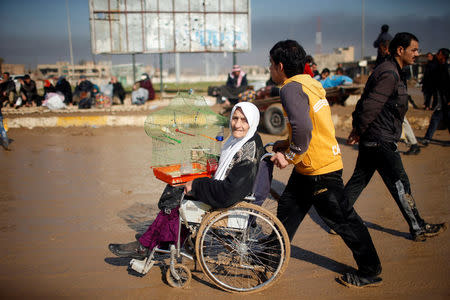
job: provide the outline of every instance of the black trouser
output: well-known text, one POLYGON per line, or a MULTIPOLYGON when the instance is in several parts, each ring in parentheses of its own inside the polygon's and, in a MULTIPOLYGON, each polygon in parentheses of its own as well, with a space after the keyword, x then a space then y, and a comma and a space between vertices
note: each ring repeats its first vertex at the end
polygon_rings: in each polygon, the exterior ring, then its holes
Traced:
POLYGON ((431 91, 423 92, 425 101, 423 106, 434 109, 436 106, 438 101, 437 96, 437 92, 438 91, 435 90, 431 91), (433 99, 433 102, 431 102, 431 99, 433 99))
POLYGON ((367 186, 375 171, 378 171, 386 186, 395 200, 410 228, 411 233, 421 231, 424 223, 417 210, 415 202, 411 194, 410 182, 403 166, 399 152, 398 152, 396 143, 390 142, 360 142, 358 156, 354 172, 351 178, 345 186, 345 197, 350 205, 353 206, 363 189, 367 186))
POLYGON ((326 224, 340 235, 346 244, 351 250, 358 266, 360 274, 368 276, 378 275, 381 271, 381 265, 370 235, 366 227, 354 209, 345 202, 343 196, 344 187, 342 179, 342 170, 320 175, 310 176, 298 174, 294 169, 290 177, 287 185, 279 201, 278 207, 277 216, 285 227, 291 241, 294 236, 296 231, 305 216, 313 205, 320 216, 326 224))

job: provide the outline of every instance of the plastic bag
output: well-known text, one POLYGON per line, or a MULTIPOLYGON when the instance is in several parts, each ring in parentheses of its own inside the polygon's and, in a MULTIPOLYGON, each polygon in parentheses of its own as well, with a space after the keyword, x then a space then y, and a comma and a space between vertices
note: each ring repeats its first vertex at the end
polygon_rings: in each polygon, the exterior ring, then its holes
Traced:
POLYGON ((48 93, 42 105, 47 107, 51 110, 56 110, 65 109, 66 107, 65 103, 64 102, 64 97, 62 94, 56 93, 48 93))

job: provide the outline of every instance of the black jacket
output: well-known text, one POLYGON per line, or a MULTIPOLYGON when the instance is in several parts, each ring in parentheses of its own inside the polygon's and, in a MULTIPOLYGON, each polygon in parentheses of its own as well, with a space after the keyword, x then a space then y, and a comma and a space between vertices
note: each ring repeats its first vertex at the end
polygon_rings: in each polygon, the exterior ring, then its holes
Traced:
POLYGON ((402 123, 408 108, 408 99, 406 79, 398 64, 394 59, 390 58, 379 65, 369 77, 360 100, 359 100, 353 113, 353 127, 360 138, 361 142, 368 141, 374 141, 397 142, 401 136, 402 128, 402 123))
POLYGON ((10 77, 8 80, 0 84, 0 91, 1 93, 6 92, 8 95, 11 92, 15 94, 16 94, 16 88, 15 83, 10 77))
POLYGON ((432 58, 434 59, 432 61, 428 61, 424 67, 424 70, 422 82, 422 91, 426 93, 430 93, 434 91, 436 88, 437 80, 436 76, 438 71, 439 65, 436 58, 432 58))
POLYGON ((81 81, 75 88, 75 89, 74 93, 78 94, 82 92, 92 92, 93 86, 94 86, 93 83, 88 80, 83 80, 85 81, 81 81))
POLYGON ((36 84, 34 80, 29 80, 31 81, 27 84, 24 80, 24 82, 21 86, 20 91, 22 93, 30 100, 35 97, 37 96, 37 91, 36 84))
POLYGON ((64 78, 60 78, 57 82, 55 87, 56 91, 57 91, 61 92, 64 96, 64 101, 66 104, 71 103, 72 103, 72 89, 70 83, 64 78))
POLYGON ((226 178, 221 181, 210 178, 198 178, 193 181, 192 190, 192 195, 195 199, 208 204, 215 208, 223 208, 231 206, 241 200, 252 192, 255 181, 260 159, 264 151, 260 136, 256 133, 251 139, 244 144, 240 151, 233 157, 232 166, 227 172, 226 178))
MULTIPOLYGON (((226 81, 226 86, 233 88, 236 88, 237 86, 238 77, 231 77, 230 73, 229 75, 228 73, 227 83, 226 81)), ((245 87, 249 84, 248 83, 247 79, 246 74, 244 74, 240 85, 241 87, 245 87)))

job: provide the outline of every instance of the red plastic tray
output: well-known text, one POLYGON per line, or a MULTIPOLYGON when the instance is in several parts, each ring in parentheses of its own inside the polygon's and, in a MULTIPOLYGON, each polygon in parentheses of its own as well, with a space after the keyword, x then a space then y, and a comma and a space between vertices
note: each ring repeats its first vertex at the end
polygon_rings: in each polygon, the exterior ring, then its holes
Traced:
POLYGON ((180 185, 193 180, 197 178, 206 177, 212 177, 212 172, 207 172, 207 167, 198 163, 192 163, 193 173, 185 174, 181 174, 180 170, 181 166, 180 164, 173 165, 160 167, 152 167, 155 177, 171 185, 180 185))

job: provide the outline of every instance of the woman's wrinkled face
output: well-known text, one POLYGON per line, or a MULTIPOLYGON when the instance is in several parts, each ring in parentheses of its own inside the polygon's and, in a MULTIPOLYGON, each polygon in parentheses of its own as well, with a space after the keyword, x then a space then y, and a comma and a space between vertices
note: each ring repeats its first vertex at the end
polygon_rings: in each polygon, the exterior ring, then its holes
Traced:
POLYGON ((237 138, 238 139, 245 137, 250 127, 249 123, 248 123, 247 119, 243 113, 242 109, 239 106, 235 111, 231 120, 231 128, 233 137, 237 138))

